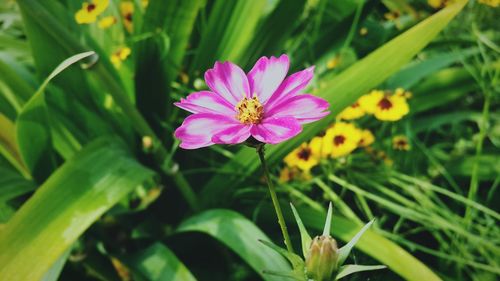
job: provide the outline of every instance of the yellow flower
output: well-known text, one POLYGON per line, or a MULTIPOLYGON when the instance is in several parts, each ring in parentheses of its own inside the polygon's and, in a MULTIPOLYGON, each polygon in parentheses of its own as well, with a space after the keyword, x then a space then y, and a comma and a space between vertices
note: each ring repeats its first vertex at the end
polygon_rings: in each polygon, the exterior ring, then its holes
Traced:
POLYGON ((113 25, 117 22, 117 19, 113 16, 108 16, 103 18, 98 22, 98 26, 100 29, 104 29, 108 28, 113 25))
POLYGON ((121 2, 120 5, 120 9, 123 20, 124 25, 128 32, 132 32, 133 30, 133 24, 132 20, 133 18, 134 6, 133 2, 129 1, 125 1, 127 2, 121 2))
POLYGON ((318 156, 314 154, 311 148, 308 143, 304 143, 290 153, 284 158, 284 162, 290 167, 294 167, 298 168, 303 171, 309 171, 312 167, 316 166, 319 162, 318 156))
POLYGON ((366 147, 372 144, 375 140, 375 138, 371 131, 367 129, 363 129, 361 133, 361 138, 358 144, 358 146, 362 147, 366 147))
POLYGON ((408 151, 411 149, 411 145, 410 145, 407 137, 402 135, 398 135, 398 136, 393 137, 392 141, 393 149, 397 150, 401 150, 408 151))
POLYGON ((109 4, 109 0, 92 0, 91 4, 90 2, 84 2, 81 9, 77 11, 75 15, 75 19, 78 24, 89 24, 94 22, 97 20, 97 16, 103 13, 108 6, 109 4))
POLYGON ((400 119, 404 116, 409 113, 409 107, 406 98, 400 95, 390 95, 379 90, 374 90, 368 94, 363 96, 359 99, 359 103, 362 108, 367 112, 373 114, 378 119, 384 121, 396 121, 400 119))
POLYGON ((291 167, 286 166, 280 171, 279 182, 283 183, 288 182, 294 180, 301 180, 305 181, 306 180, 310 180, 312 177, 309 171, 302 171, 295 167, 291 168, 291 167))
POLYGON ((112 54, 110 59, 116 68, 120 68, 122 61, 124 61, 131 53, 131 49, 127 47, 124 47, 119 49, 114 53, 112 54))
POLYGON ((361 131, 352 124, 351 123, 337 122, 330 128, 326 132, 324 137, 323 150, 330 155, 335 158, 347 155, 357 148, 359 142, 361 138, 361 131))
POLYGON ((478 2, 495 8, 499 6, 500 4, 500 0, 479 0, 478 2))
POLYGON ((361 117, 365 115, 365 110, 360 106, 359 102, 355 102, 355 103, 349 106, 342 111, 337 117, 337 118, 345 120, 353 120, 361 117))

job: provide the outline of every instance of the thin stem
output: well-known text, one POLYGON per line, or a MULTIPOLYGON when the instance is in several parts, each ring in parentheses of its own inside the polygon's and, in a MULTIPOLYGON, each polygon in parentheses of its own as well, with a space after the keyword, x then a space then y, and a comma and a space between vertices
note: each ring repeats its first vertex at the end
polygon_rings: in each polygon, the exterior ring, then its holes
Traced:
POLYGON ((278 218, 278 222, 280 226, 285 242, 288 252, 294 253, 291 241, 288 233, 287 228, 277 196, 275 188, 272 182, 265 158, 264 148, 264 144, 261 144, 256 147, 257 152, 259 156, 266 181, 268 185, 273 204, 278 218))

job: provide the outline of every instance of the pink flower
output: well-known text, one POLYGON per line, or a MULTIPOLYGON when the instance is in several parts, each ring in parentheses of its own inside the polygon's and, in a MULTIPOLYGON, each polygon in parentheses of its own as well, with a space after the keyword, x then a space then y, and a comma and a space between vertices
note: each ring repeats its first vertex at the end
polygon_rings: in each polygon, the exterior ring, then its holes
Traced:
POLYGON ((274 57, 263 57, 258 60, 252 70, 247 74, 238 66, 230 62, 216 62, 213 68, 208 70, 205 74, 205 81, 211 91, 202 91, 193 93, 174 105, 192 113, 175 132, 175 137, 181 140, 180 148, 193 149, 209 146, 213 144, 235 144, 244 142, 251 136, 260 142, 274 144, 290 139, 300 133, 304 124, 316 121, 329 114, 327 110, 329 106, 327 101, 309 94, 302 94, 303 90, 312 79, 314 67, 310 67, 286 77, 289 67, 289 59, 287 55, 283 55, 278 58, 274 57))

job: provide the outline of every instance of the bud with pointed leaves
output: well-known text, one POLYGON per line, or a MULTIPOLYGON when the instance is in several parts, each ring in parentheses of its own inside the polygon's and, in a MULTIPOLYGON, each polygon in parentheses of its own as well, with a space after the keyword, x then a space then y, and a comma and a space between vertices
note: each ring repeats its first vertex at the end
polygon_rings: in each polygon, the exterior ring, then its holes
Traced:
POLYGON ((312 279, 316 281, 323 281, 330 280, 333 273, 337 271, 338 257, 339 256, 337 244, 335 240, 329 235, 322 235, 320 236, 316 236, 312 241, 308 252, 305 260, 307 276, 312 279))

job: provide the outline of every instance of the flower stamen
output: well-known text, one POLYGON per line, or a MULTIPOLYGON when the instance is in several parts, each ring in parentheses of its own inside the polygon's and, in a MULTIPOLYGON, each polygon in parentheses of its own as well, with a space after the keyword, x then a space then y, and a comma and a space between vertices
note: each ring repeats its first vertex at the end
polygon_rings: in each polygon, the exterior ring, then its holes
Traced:
POLYGON ((238 115, 236 116, 239 121, 244 124, 258 124, 263 118, 263 112, 264 112, 262 104, 259 101, 257 97, 249 98, 245 97, 244 99, 239 102, 236 106, 236 110, 238 111, 238 115))
POLYGON ((87 9, 87 10, 89 13, 93 11, 96 7, 96 5, 94 4, 88 4, 87 9))
POLYGON ((384 110, 388 110, 393 107, 393 105, 391 101, 386 97, 382 98, 378 103, 378 107, 379 105, 380 109, 384 110))
POLYGON ((346 138, 342 135, 338 135, 334 137, 333 142, 335 146, 337 146, 342 145, 345 141, 346 138))
POLYGON ((311 154, 311 149, 306 147, 306 148, 301 149, 297 154, 298 158, 302 159, 307 161, 311 155, 312 153, 311 154))

